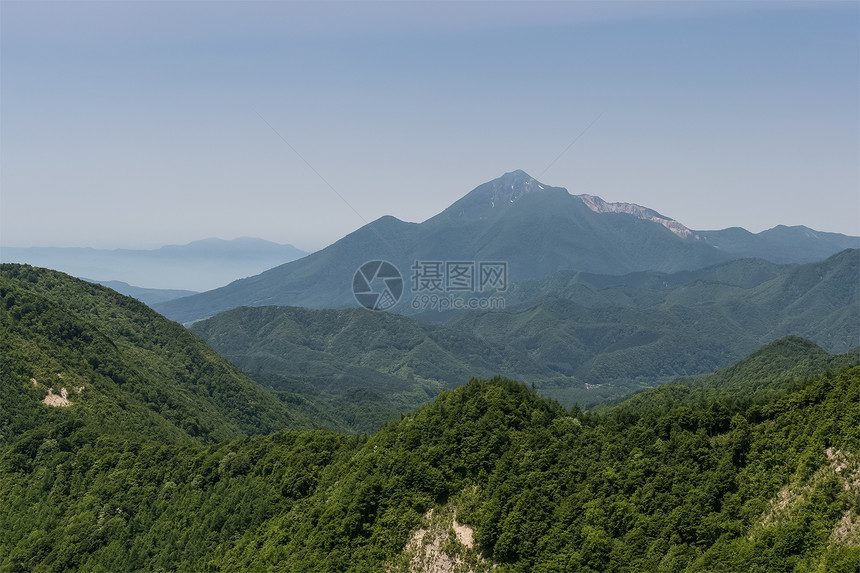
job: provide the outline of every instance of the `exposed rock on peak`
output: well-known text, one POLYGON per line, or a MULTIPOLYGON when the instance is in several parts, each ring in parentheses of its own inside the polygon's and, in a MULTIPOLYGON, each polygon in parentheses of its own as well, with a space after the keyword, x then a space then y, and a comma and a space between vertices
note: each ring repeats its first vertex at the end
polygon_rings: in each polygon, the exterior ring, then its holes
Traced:
POLYGON ((650 209, 634 204, 621 202, 609 203, 597 196, 585 194, 576 196, 591 210, 598 213, 624 213, 629 214, 641 219, 653 221, 662 225, 681 238, 699 238, 692 231, 677 221, 662 215, 650 209))

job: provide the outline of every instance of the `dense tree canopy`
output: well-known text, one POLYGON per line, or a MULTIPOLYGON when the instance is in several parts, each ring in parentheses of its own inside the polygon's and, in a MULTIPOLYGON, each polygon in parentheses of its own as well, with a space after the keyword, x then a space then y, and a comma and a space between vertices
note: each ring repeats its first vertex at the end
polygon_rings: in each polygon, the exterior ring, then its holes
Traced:
POLYGON ((22 268, 5 269, 0 286, 3 351, 0 465, 0 571, 251 570, 312 571, 379 571, 410 566, 404 550, 433 510, 455 509, 458 522, 473 528, 475 547, 469 551, 452 533, 438 551, 465 556, 464 568, 509 571, 811 571, 856 573, 860 565, 860 371, 856 353, 834 357, 799 339, 781 340, 711 379, 654 389, 597 413, 565 408, 524 385, 505 379, 474 379, 367 436, 350 436, 322 430, 284 430, 252 436, 251 427, 267 431, 280 402, 262 398, 256 407, 246 405, 258 388, 177 325, 161 321, 139 304, 92 284, 83 292, 65 276, 22 268), (49 406, 42 399, 69 389, 67 406, 49 406), (74 289, 74 302, 64 299, 63 289, 74 289))

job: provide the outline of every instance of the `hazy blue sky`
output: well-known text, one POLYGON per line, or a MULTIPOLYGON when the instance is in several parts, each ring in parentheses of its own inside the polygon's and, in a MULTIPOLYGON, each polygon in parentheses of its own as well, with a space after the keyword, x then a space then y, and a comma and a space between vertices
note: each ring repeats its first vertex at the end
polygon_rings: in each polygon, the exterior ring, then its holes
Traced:
POLYGON ((381 3, 218 2, 0 2, 2 29, 0 124, 2 204, 0 241, 9 246, 147 247, 211 237, 257 236, 312 251, 385 214, 416 222, 429 218, 479 184, 520 168, 548 184, 650 207, 697 230, 741 226, 756 232, 780 224, 803 224, 820 230, 860 234, 860 45, 858 3, 721 2, 381 3), (259 117, 264 117, 361 215, 354 213, 259 117), (550 168, 550 163, 600 114, 599 120, 550 168))

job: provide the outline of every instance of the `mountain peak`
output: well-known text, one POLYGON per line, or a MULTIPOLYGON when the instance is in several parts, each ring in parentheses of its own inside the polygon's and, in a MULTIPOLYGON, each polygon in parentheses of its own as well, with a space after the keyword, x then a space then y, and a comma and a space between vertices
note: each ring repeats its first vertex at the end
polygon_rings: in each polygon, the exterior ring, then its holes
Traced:
POLYGON ((531 176, 521 169, 517 169, 510 172, 505 173, 497 179, 507 179, 530 180, 534 180, 531 176))
POLYGON ((516 170, 504 174, 496 179, 479 186, 466 196, 475 198, 484 203, 483 207, 495 208, 502 207, 514 202, 526 194, 542 191, 548 188, 522 170, 516 170))
POLYGON ((490 199, 494 207, 497 204, 512 203, 527 193, 544 190, 544 186, 535 179, 522 170, 516 170, 504 174, 500 177, 484 185, 490 186, 491 194, 490 199))
POLYGON ((429 221, 448 221, 452 220, 465 221, 484 219, 488 217, 494 217, 501 213, 509 206, 525 195, 552 189, 559 189, 544 185, 522 170, 515 170, 504 174, 496 179, 480 185, 435 217, 429 221))

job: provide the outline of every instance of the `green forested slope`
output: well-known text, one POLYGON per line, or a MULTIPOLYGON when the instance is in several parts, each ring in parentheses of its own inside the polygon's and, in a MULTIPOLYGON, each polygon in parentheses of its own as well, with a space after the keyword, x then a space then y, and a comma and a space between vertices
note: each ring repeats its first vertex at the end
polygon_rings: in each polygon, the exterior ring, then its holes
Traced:
POLYGON ((470 332, 488 343, 524 351, 530 359, 577 380, 579 384, 557 387, 543 386, 542 392, 567 404, 575 402, 592 405, 606 399, 619 397, 645 386, 668 382, 677 377, 696 376, 729 366, 768 342, 790 335, 806 337, 831 352, 844 352, 860 344, 860 250, 845 250, 821 262, 777 267, 763 261, 738 261, 701 271, 669 275, 650 273, 613 278, 575 275, 566 280, 559 276, 548 284, 536 284, 511 294, 515 299, 535 300, 502 312, 466 313, 451 318, 446 325, 470 332))
POLYGON ((193 324, 190 329, 255 380, 274 389, 300 395, 325 409, 338 419, 339 427, 361 432, 373 432, 386 421, 433 399, 441 390, 455 387, 474 377, 520 377, 539 384, 560 385, 574 381, 534 362, 524 352, 489 344, 467 331, 441 326, 423 324, 413 319, 390 313, 376 313, 361 309, 324 310, 289 307, 241 307, 193 324))
POLYGON ((759 390, 770 391, 779 391, 791 383, 822 372, 860 365, 860 346, 841 354, 830 354, 820 347, 808 340, 795 336, 787 336, 764 346, 742 361, 722 370, 694 379, 678 381, 695 387, 733 395, 737 397, 759 394, 759 390))
MULTIPOLYGON (((0 513, 0 569, 10 571, 99 570, 204 570, 357 571, 406 570, 411 562, 404 548, 431 508, 455 507, 458 522, 473 529, 476 547, 469 551, 451 531, 438 551, 463 556, 464 565, 480 571, 497 564, 500 571, 857 571, 860 557, 860 366, 803 378, 774 396, 738 390, 741 400, 659 404, 639 412, 621 408, 596 414, 568 411, 519 384, 502 379, 470 381, 364 439, 321 432, 288 432, 212 445, 160 445, 145 439, 99 437, 81 427, 52 426, 20 436, 0 450, 0 503, 12 510, 0 513)), ((760 354, 754 369, 767 368, 760 354)))
POLYGON ((190 329, 261 384, 300 395, 334 411, 343 428, 369 432, 391 416, 433 398, 440 389, 453 387, 472 377, 504 376, 534 386, 567 406, 577 403, 588 407, 678 378, 701 375, 726 367, 773 340, 792 335, 807 337, 831 352, 843 352, 860 344, 860 250, 847 250, 821 262, 798 265, 777 265, 760 260, 741 260, 701 270, 672 274, 646 272, 620 277, 563 273, 544 281, 517 283, 504 296, 509 305, 505 310, 457 313, 438 325, 388 313, 374 313, 360 309, 323 310, 286 307, 243 307, 193 324, 190 329))
POLYGON ((171 443, 224 440, 289 428, 314 428, 308 416, 255 383, 183 327, 165 319, 135 299, 58 272, 19 265, 1 265, 0 270, 0 349, 2 356, 0 419, 0 445, 39 428, 82 427, 95 434, 115 434, 156 439, 171 443), (47 406, 41 402, 48 395, 59 404, 64 392, 70 406, 47 406))
POLYGON ((838 355, 830 354, 812 342, 795 336, 788 336, 766 345, 740 362, 722 370, 698 378, 678 379, 672 383, 645 390, 615 404, 602 404, 591 411, 605 411, 612 408, 618 416, 623 412, 639 416, 655 409, 667 408, 672 404, 682 403, 687 405, 709 403, 716 408, 746 409, 757 403, 768 401, 805 382, 810 377, 824 372, 840 370, 860 365, 860 347, 838 355))

